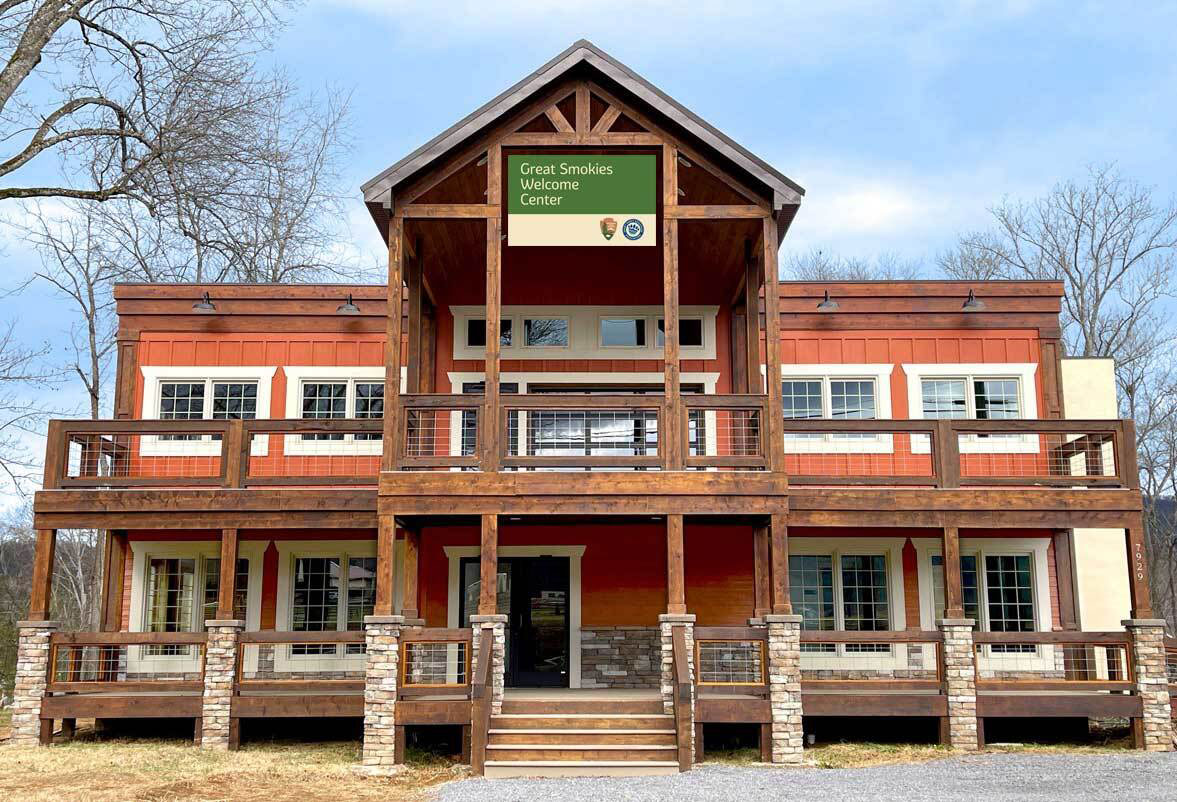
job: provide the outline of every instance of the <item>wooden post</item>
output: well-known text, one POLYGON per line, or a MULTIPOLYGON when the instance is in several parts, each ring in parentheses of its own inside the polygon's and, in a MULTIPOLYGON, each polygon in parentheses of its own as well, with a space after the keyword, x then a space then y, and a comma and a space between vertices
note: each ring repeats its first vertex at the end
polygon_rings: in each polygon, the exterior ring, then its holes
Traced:
POLYGON ((783 470, 784 461, 783 440, 780 424, 783 415, 781 377, 779 295, 777 224, 774 218, 768 217, 763 220, 762 249, 765 319, 765 346, 766 386, 769 415, 764 424, 764 432, 768 438, 766 453, 770 470, 775 471, 783 470))
POLYGON ((758 395, 764 392, 760 366, 760 346, 761 342, 760 321, 760 295, 761 277, 752 254, 752 242, 745 240, 745 270, 744 293, 746 335, 745 340, 746 349, 744 356, 748 380, 747 392, 758 395))
POLYGON ((754 617, 761 618, 771 612, 771 559, 768 526, 756 526, 754 530, 754 617))
POLYGON ((684 523, 682 514, 668 514, 666 518, 667 548, 667 613, 671 615, 681 615, 686 613, 685 588, 684 539, 684 523))
POLYGON ((413 257, 407 261, 405 266, 408 307, 408 357, 406 367, 406 392, 411 393, 421 393, 421 369, 423 310, 423 295, 422 266, 419 253, 415 253, 413 257))
POLYGON ((222 529, 220 559, 220 573, 216 613, 215 617, 219 620, 234 620, 234 601, 239 532, 234 528, 222 529))
MULTIPOLYGON (((501 451, 500 439, 504 434, 499 431, 501 326, 501 255, 502 251, 501 216, 486 219, 486 293, 485 336, 486 342, 484 396, 484 412, 478 437, 483 446, 482 469, 485 473, 498 471, 501 451)), ((488 151, 487 173, 488 177, 488 203, 499 203, 501 184, 501 147, 495 146, 488 151)), ((524 336, 521 331, 514 336, 524 336)))
POLYGON ((121 627, 121 622, 127 534, 122 530, 108 530, 105 534, 105 544, 103 564, 102 607, 101 631, 109 632, 118 631, 121 627))
POLYGON ((401 613, 407 621, 420 619, 418 606, 419 584, 418 571, 419 573, 420 530, 416 528, 405 528, 404 533, 405 546, 404 551, 404 578, 402 586, 401 613))
POLYGON ((50 615, 55 551, 56 529, 38 529, 36 533, 36 539, 29 613, 29 621, 48 621, 50 615))
POLYGON ((960 560, 959 531, 956 526, 945 526, 942 532, 942 546, 945 604, 944 619, 964 619, 962 581, 960 560))
POLYGON ((399 434, 399 401, 401 382, 401 345, 403 321, 404 239, 404 218, 394 215, 389 225, 388 250, 389 254, 385 366, 385 383, 382 470, 393 470, 399 461, 401 446, 399 434))
POLYGON ((1151 604, 1146 546, 1144 540, 1144 531, 1143 516, 1139 513, 1132 515, 1125 530, 1128 565, 1131 608, 1130 619, 1152 619, 1154 615, 1151 604))
MULTIPOLYGON (((680 368, 679 317, 678 224, 677 220, 664 216, 663 221, 664 379, 664 414, 660 423, 662 447, 662 468, 668 470, 682 470, 684 463, 684 448, 682 431, 680 368)), ((663 149, 664 209, 677 204, 677 149, 667 144, 663 149)))
POLYGON ((480 579, 479 615, 497 615, 498 521, 497 516, 492 514, 483 514, 481 518, 480 579))
POLYGON ((1067 529, 1055 531, 1052 540, 1055 558, 1056 580, 1058 591, 1060 628, 1065 631, 1075 631, 1079 629, 1077 621, 1077 610, 1073 566, 1073 530, 1067 529))
POLYGON ((788 549, 787 516, 783 514, 773 514, 770 519, 770 541, 772 584, 772 614, 777 615, 788 615, 792 614, 789 580, 789 560, 788 549))
POLYGON ((378 519, 376 596, 373 611, 375 616, 389 616, 393 614, 394 554, 396 519, 393 515, 380 515, 378 519))

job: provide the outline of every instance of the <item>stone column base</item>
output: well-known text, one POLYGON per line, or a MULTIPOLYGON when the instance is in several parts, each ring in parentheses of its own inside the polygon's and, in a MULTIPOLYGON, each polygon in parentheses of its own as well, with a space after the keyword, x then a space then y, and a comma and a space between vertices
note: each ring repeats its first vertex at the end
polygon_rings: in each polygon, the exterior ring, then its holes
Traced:
POLYGON ((491 695, 491 715, 501 715, 505 682, 505 630, 508 616, 501 614, 493 615, 471 615, 469 619, 472 627, 473 649, 471 666, 476 666, 484 636, 489 632, 492 646, 492 659, 490 675, 491 695))
POLYGON ((51 648, 50 637, 59 627, 58 622, 40 621, 19 621, 16 670, 13 697, 10 744, 16 746, 34 746, 39 744, 41 726, 40 717, 42 700, 46 693, 51 648))
POLYGON ((942 652, 943 679, 948 711, 946 733, 946 744, 954 749, 973 751, 979 749, 977 712, 975 655, 972 629, 975 623, 974 619, 945 619, 936 622, 943 635, 942 652))
POLYGON ((803 759, 803 742, 800 649, 800 631, 803 618, 799 615, 770 615, 762 618, 768 629, 768 680, 771 711, 771 759, 773 763, 788 764, 800 763, 803 759))
POLYGON ((676 690, 673 651, 673 629, 680 627, 684 630, 688 671, 690 678, 690 718, 689 735, 691 742, 691 762, 695 761, 695 714, 696 690, 694 632, 695 614, 665 614, 659 616, 661 653, 661 690, 664 712, 671 715, 675 713, 674 700, 676 690))
POLYGON ((387 776, 398 772, 396 748, 396 702, 398 690, 400 652, 399 647, 403 616, 365 616, 365 651, 364 732, 361 773, 375 776, 387 776))
POLYGON ((239 636, 245 625, 243 620, 207 620, 205 624, 207 636, 204 664, 204 686, 202 702, 201 737, 200 746, 206 749, 229 750, 231 743, 231 706, 234 693, 238 660, 239 636))
POLYGON ((1142 717, 1139 723, 1134 722, 1137 734, 1138 745, 1146 751, 1173 751, 1173 729, 1164 644, 1164 619, 1129 619, 1121 622, 1131 637, 1131 654, 1136 690, 1142 701, 1142 717))

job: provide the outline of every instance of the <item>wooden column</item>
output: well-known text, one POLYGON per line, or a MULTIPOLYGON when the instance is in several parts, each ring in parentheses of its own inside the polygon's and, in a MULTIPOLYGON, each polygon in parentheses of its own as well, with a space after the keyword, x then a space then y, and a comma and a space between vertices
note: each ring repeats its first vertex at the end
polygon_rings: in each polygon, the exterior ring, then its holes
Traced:
POLYGON ((747 392, 758 395, 763 392, 763 382, 761 378, 760 346, 761 342, 760 317, 760 289, 762 277, 753 257, 751 241, 745 241, 745 265, 744 302, 746 311, 745 320, 746 333, 744 338, 746 347, 744 355, 748 380, 747 392))
POLYGON ((756 526, 754 530, 753 542, 754 548, 754 617, 759 618, 771 613, 771 583, 772 579, 771 560, 771 552, 769 540, 769 530, 767 526, 756 526))
POLYGON ((234 596, 236 588, 236 566, 238 555, 238 549, 239 531, 234 528, 225 528, 221 532, 220 572, 216 613, 215 618, 219 620, 234 620, 234 596))
POLYGON ((373 611, 375 616, 389 616, 393 614, 394 558, 395 533, 396 527, 394 515, 380 515, 378 519, 376 596, 373 611))
MULTIPOLYGON (((663 223, 664 374, 664 410, 660 436, 662 443, 662 467, 667 470, 682 470, 684 462, 680 374, 679 309, 678 230, 678 221, 664 214, 663 223)), ((677 205, 677 149, 668 145, 663 148, 664 209, 677 205)))
POLYGON ((103 567, 102 607, 100 629, 107 632, 119 631, 121 627, 123 594, 123 585, 127 538, 126 532, 122 530, 110 530, 105 533, 105 542, 103 567))
POLYGON ((944 581, 945 607, 944 619, 964 619, 962 581, 960 559, 959 532, 958 528, 954 526, 943 527, 942 538, 942 546, 944 581))
POLYGON ((402 362, 401 347, 403 323, 404 237, 404 218, 395 215, 390 221, 388 243, 389 254, 385 362, 386 372, 385 385, 382 470, 393 470, 399 459, 401 445, 399 435, 399 403, 401 366, 402 362))
POLYGON ((1128 563, 1131 610, 1130 615, 1131 619, 1148 619, 1155 618, 1151 603, 1147 555, 1143 518, 1141 514, 1134 514, 1125 530, 1128 563))
POLYGON ((770 543, 772 582, 772 613, 776 615, 792 615, 789 580, 789 564, 787 522, 787 516, 783 514, 773 514, 770 519, 769 539, 770 543))
POLYGON ((422 266, 419 254, 419 242, 413 256, 405 261, 405 276, 407 288, 408 314, 408 353, 406 367, 406 392, 411 393, 421 393, 421 372, 423 344, 423 295, 422 266))
MULTIPOLYGON (((502 250, 501 217, 495 216, 486 219, 486 340, 484 398, 484 410, 478 435, 482 444, 482 471, 489 472, 498 471, 501 452, 500 438, 505 434, 500 432, 499 411, 500 406, 501 296, 501 256, 502 250)), ((501 147, 494 146, 488 152, 488 203, 498 204, 501 192, 501 147)), ((514 336, 524 336, 520 332, 514 336)))
POLYGON ((498 533, 498 516, 483 514, 481 518, 480 571, 480 591, 478 615, 497 615, 498 533))
POLYGON ((1057 530, 1052 537, 1055 561, 1056 580, 1059 600, 1059 625, 1063 631, 1075 631, 1079 629, 1077 621, 1077 606, 1075 590, 1073 563, 1073 530, 1057 530))
POLYGON ((769 217, 763 220, 762 245, 765 321, 765 346, 766 386, 769 414, 764 429, 768 440, 766 449, 770 470, 781 471, 784 463, 783 436, 780 425, 782 415, 779 298, 779 283, 777 261, 778 246, 776 219, 769 217))
POLYGON ((668 514, 666 518, 667 546, 667 613, 671 615, 681 615, 686 613, 685 588, 684 533, 684 523, 682 514, 668 514))
POLYGON ((419 619, 419 559, 421 534, 419 529, 407 527, 404 531, 404 578, 402 586, 401 613, 407 621, 419 619))
POLYGON ((44 621, 49 620, 51 606, 52 584, 54 566, 56 529, 38 529, 36 533, 36 540, 32 580, 32 588, 28 618, 32 621, 44 621))

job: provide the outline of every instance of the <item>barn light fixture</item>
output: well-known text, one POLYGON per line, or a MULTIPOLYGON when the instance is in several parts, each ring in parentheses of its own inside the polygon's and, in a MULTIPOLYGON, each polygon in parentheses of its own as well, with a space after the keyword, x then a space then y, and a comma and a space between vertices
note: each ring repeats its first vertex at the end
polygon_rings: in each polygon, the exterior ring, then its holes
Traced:
POLYGON ((193 305, 192 310, 203 313, 214 313, 217 311, 216 307, 211 301, 209 293, 206 290, 203 294, 202 299, 193 305))
POLYGON ((347 294, 345 303, 344 303, 337 307, 336 313, 344 315, 355 315, 360 314, 360 310, 353 302, 352 293, 347 294))
POLYGON ((818 303, 816 307, 819 311, 837 311, 839 307, 838 303, 831 298, 828 289, 825 290, 823 300, 818 303))
POLYGON ((965 301, 962 306, 962 311, 980 311, 985 309, 985 304, 976 297, 973 289, 970 287, 967 299, 965 301))
POLYGON ((685 197, 686 195, 685 191, 681 188, 677 188, 677 195, 680 197, 685 197))
POLYGON ((682 155, 678 155, 677 158, 678 163, 683 166, 689 168, 693 166, 690 161, 689 161, 684 157, 682 155))

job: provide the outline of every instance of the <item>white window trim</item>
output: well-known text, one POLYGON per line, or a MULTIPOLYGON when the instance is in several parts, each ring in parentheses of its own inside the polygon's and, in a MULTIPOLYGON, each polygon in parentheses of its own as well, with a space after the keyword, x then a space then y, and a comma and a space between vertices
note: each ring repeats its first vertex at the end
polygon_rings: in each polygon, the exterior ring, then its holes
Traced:
MULTIPOLYGON (((781 365, 781 380, 822 380, 823 419, 831 419, 830 380, 869 380, 875 383, 876 420, 892 419, 891 377, 895 365, 891 363, 781 365)), ((784 450, 786 454, 835 453, 868 454, 888 454, 894 451, 893 434, 879 433, 872 437, 839 438, 836 434, 828 433, 823 435, 821 440, 784 437, 784 450)), ((762 365, 762 375, 766 371, 762 365)))
MULTIPOLYGON (((660 358, 664 348, 656 345, 658 320, 663 318, 663 306, 503 306, 501 318, 512 320, 512 345, 500 347, 503 357, 514 359, 615 359, 619 358, 650 359, 660 358), (643 346, 602 346, 600 339, 600 322, 602 318, 640 318, 647 321, 647 344, 643 346), (555 318, 569 320, 569 346, 524 346, 524 319, 555 318)), ((689 306, 680 308, 680 318, 702 320, 703 346, 681 346, 680 355, 685 359, 716 359, 716 332, 717 306, 689 306)), ((485 319, 485 306, 456 305, 449 307, 454 321, 454 359, 484 359, 486 348, 467 345, 468 322, 472 319, 485 319)))
MULTIPOLYGON (((305 382, 347 383, 345 406, 346 420, 354 420, 355 383, 384 382, 385 366, 288 366, 283 368, 286 378, 286 417, 290 419, 302 419, 302 387, 305 382)), ((354 440, 353 435, 344 435, 343 441, 304 441, 300 435, 285 435, 283 454, 294 456, 331 456, 336 454, 351 456, 381 456, 383 449, 383 440, 354 440), (332 443, 331 454, 326 453, 324 448, 325 443, 332 443)), ((407 366, 401 366, 401 393, 405 392, 407 381, 407 366)))
MULTIPOLYGON (((597 345, 600 349, 615 353, 629 351, 645 351, 651 343, 651 339, 655 336, 656 331, 651 331, 652 322, 649 317, 642 315, 635 315, 602 313, 597 316, 597 345), (603 341, 602 323, 607 320, 619 321, 642 321, 644 325, 644 334, 646 341, 645 345, 639 346, 617 345, 606 345, 603 341)), ((652 325, 656 330, 656 320, 652 325)))
MULTIPOLYGON (((132 573, 129 628, 130 632, 144 632, 147 622, 147 579, 149 560, 153 558, 190 558, 196 560, 196 583, 193 614, 199 617, 199 610, 203 609, 203 572, 205 559, 220 558, 220 541, 134 541, 130 542, 132 558, 132 573)), ((249 561, 249 576, 246 597, 246 630, 257 630, 260 626, 260 612, 263 570, 263 557, 268 541, 241 541, 238 545, 238 556, 249 561)), ((128 672, 143 670, 195 672, 200 670, 200 659, 197 650, 186 656, 140 658, 138 649, 128 649, 128 672)), ((196 621, 197 632, 204 630, 204 620, 196 621)))
MULTIPOLYGON (((633 384, 664 384, 664 373, 636 372, 632 373, 610 372, 507 372, 500 375, 500 383, 517 383, 520 394, 527 394, 531 384, 549 384, 605 385, 622 383, 633 384)), ((681 373, 680 384, 698 384, 702 386, 704 395, 714 395, 720 374, 716 372, 681 373)), ((461 394, 463 385, 485 381, 485 374, 481 372, 448 372, 452 394, 461 394)), ((450 444, 452 457, 460 453, 461 439, 461 413, 451 414, 450 444)), ((716 432, 717 420, 715 410, 706 410, 704 420, 707 431, 716 432)), ((716 456, 716 437, 707 437, 706 444, 708 456, 716 456)), ((526 431, 526 426, 521 424, 520 431, 526 431)))
MULTIPOLYGON (((375 539, 359 540, 315 541, 275 541, 279 554, 275 629, 284 632, 292 632, 293 581, 294 563, 297 558, 327 558, 334 557, 377 558, 375 539)), ((330 660, 341 671, 361 671, 366 663, 366 654, 348 654, 345 648, 336 650, 335 655, 292 655, 285 649, 274 649, 275 670, 281 672, 295 672, 311 663, 320 664, 330 660)), ((346 627, 346 583, 341 576, 339 608, 343 613, 336 626, 346 627)), ((394 599, 400 599, 400 584, 397 580, 404 566, 402 561, 394 570, 394 599)), ((294 633, 292 639, 298 636, 294 633)))
MULTIPOLYGON (((789 540, 790 555, 805 556, 831 556, 834 575, 835 631, 845 631, 840 557, 844 556, 883 555, 886 563, 889 622, 889 632, 906 629, 902 560, 902 549, 907 539, 900 537, 843 537, 831 538, 797 537, 789 540)), ((834 653, 801 652, 802 670, 844 670, 857 668, 856 664, 871 660, 879 666, 898 669, 908 666, 908 648, 924 648, 920 645, 892 644, 890 654, 874 652, 847 652, 840 643, 834 653)))
MULTIPOLYGON (((1014 379, 1018 381, 1019 403, 1022 419, 1038 418, 1036 374, 1038 363, 960 363, 906 364, 901 365, 907 377, 909 418, 924 419, 922 397, 922 381, 927 378, 956 378, 965 380, 966 404, 971 410, 973 403, 972 382, 977 379, 1014 379)), ((994 435, 982 438, 972 435, 961 437, 959 441, 960 452, 967 454, 1036 454, 1041 449, 1039 436, 1032 434, 994 435)), ((930 452, 929 437, 912 435, 912 453, 925 454, 930 452)))
MULTIPOLYGON (((144 388, 140 418, 147 420, 159 420, 162 383, 186 382, 206 384, 204 420, 211 420, 212 407, 211 386, 213 382, 257 382, 257 406, 256 419, 270 419, 272 386, 276 368, 271 366, 140 366, 144 388)), ((145 435, 140 438, 140 455, 145 457, 164 456, 219 456, 222 445, 207 436, 197 441, 161 440, 157 435, 145 435)), ((255 438, 251 446, 253 456, 266 456, 268 452, 267 438, 255 438)))
MULTIPOLYGON (((502 557, 533 557, 548 556, 569 558, 569 688, 581 688, 581 634, 582 604, 581 561, 587 546, 581 545, 563 545, 559 546, 500 546, 497 553, 502 557)), ((444 546, 448 566, 447 627, 457 628, 459 620, 460 594, 460 565, 462 558, 479 557, 480 551, 478 546, 444 546)))

